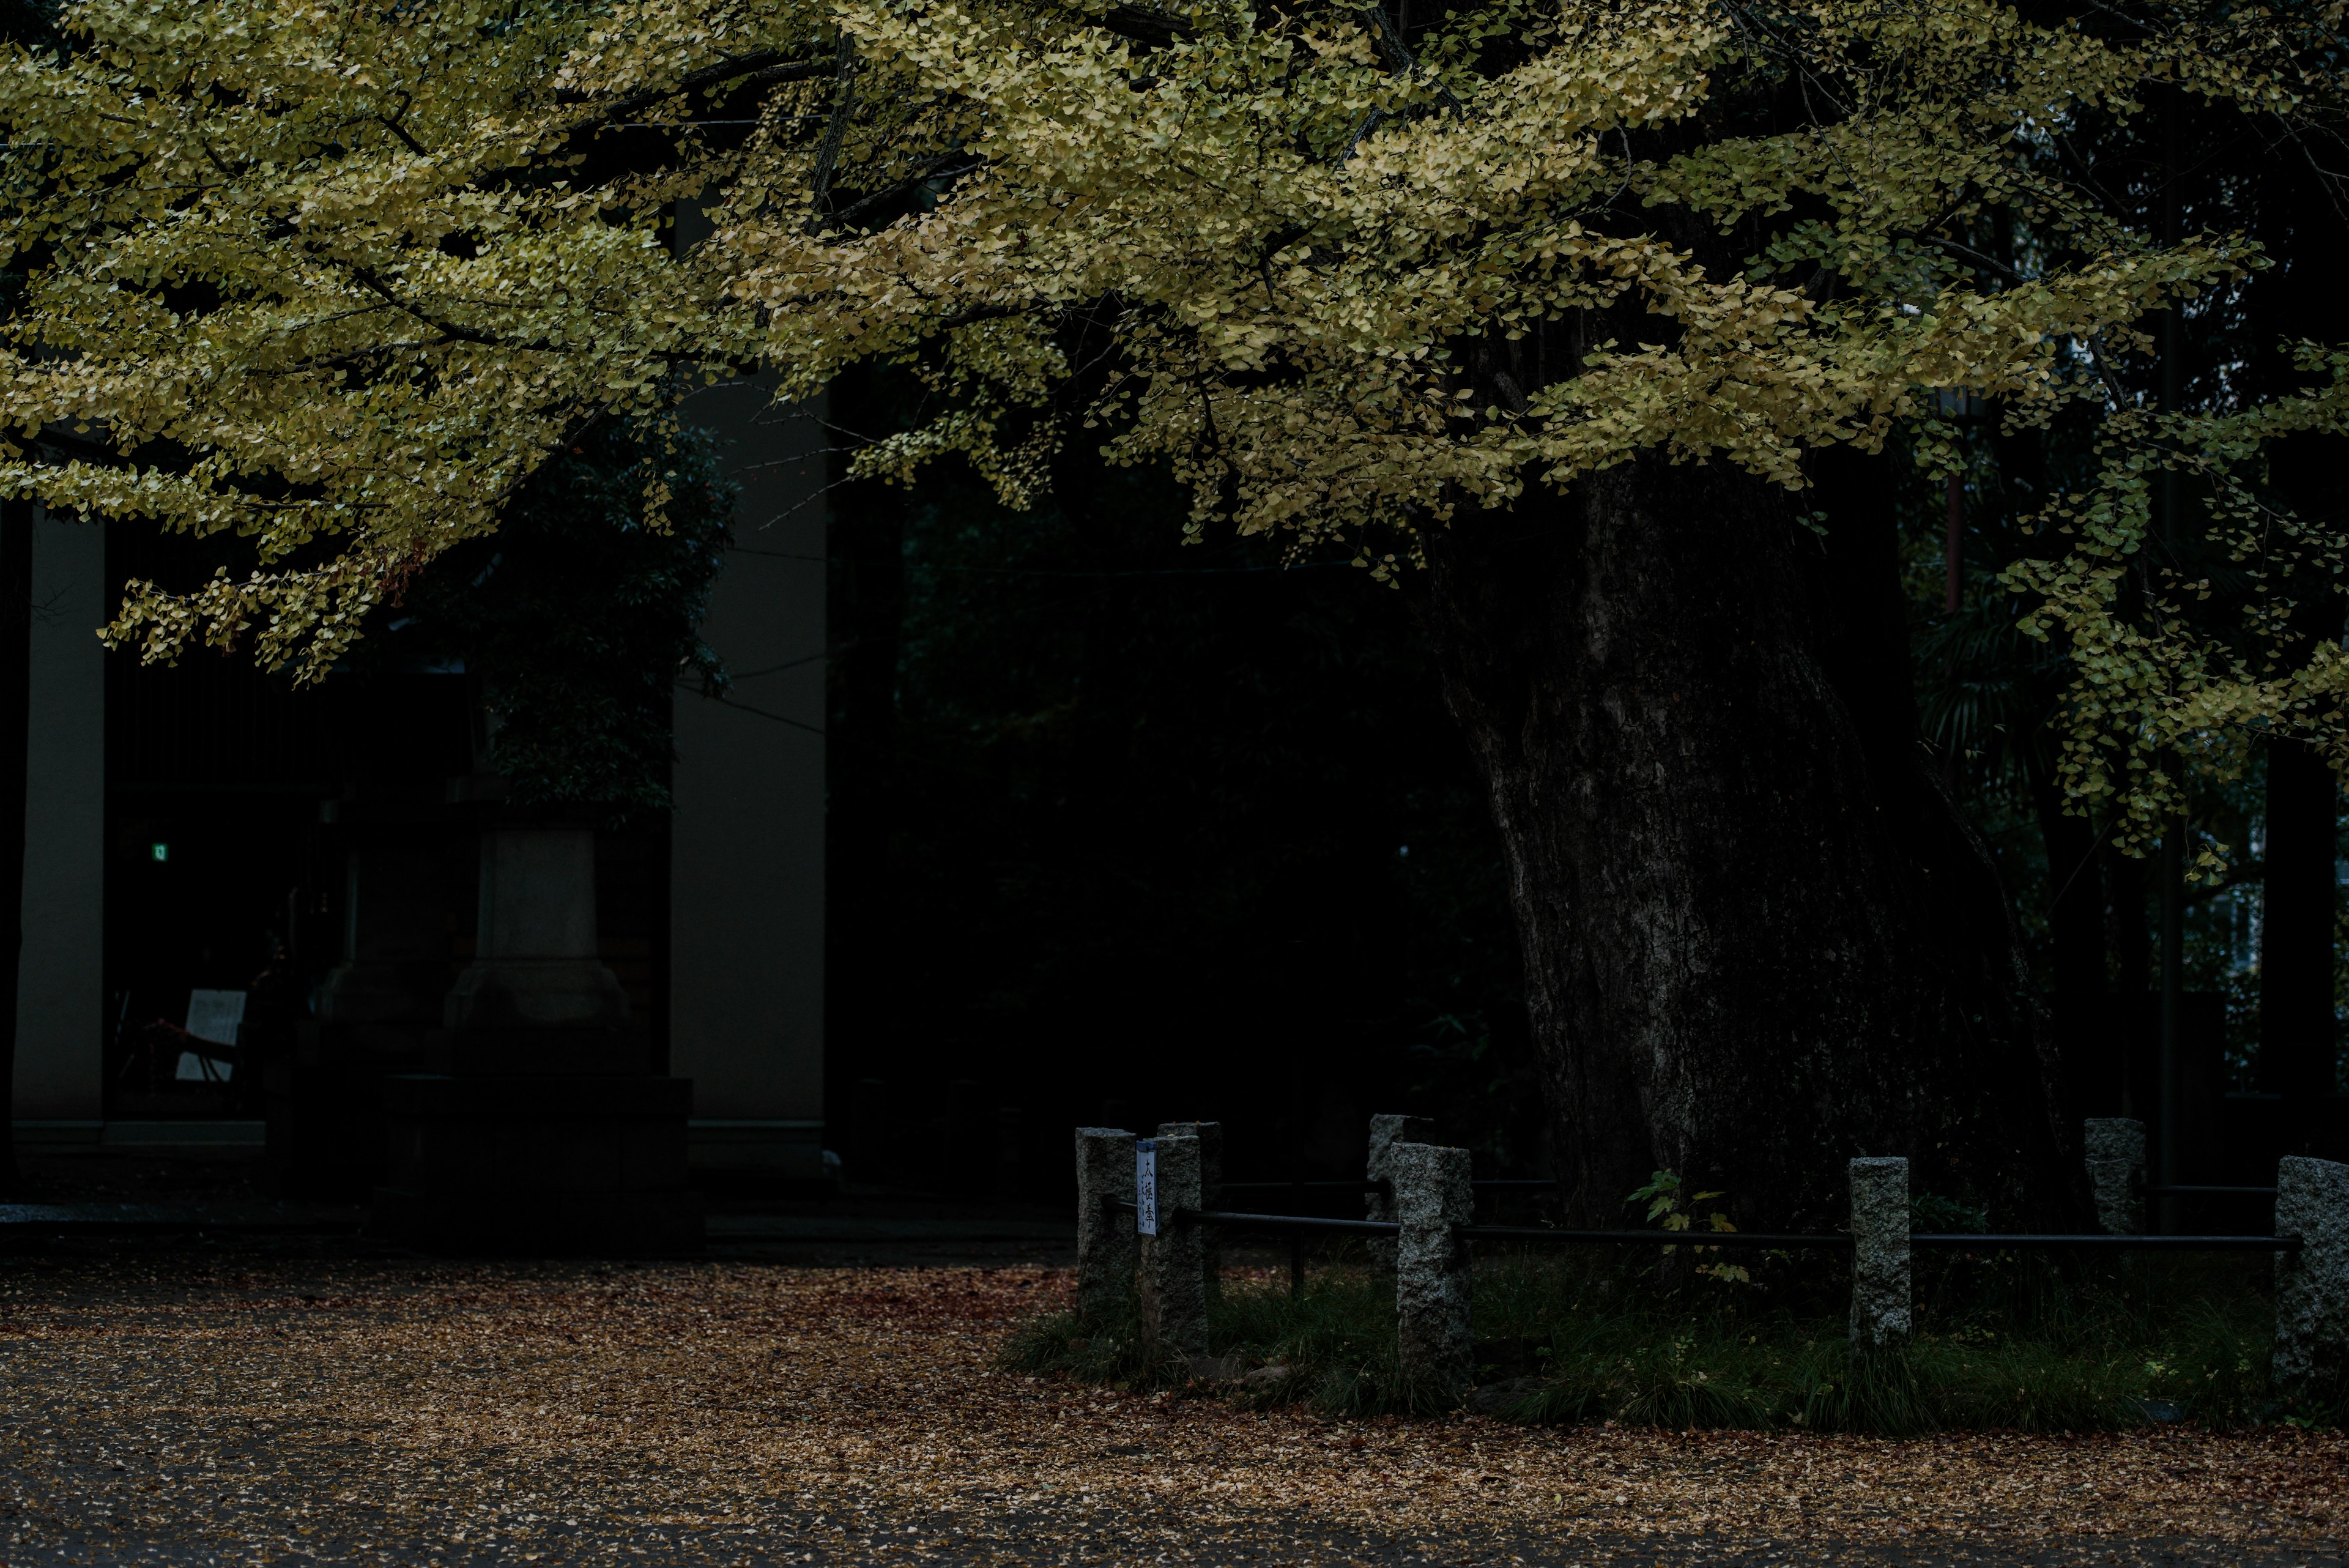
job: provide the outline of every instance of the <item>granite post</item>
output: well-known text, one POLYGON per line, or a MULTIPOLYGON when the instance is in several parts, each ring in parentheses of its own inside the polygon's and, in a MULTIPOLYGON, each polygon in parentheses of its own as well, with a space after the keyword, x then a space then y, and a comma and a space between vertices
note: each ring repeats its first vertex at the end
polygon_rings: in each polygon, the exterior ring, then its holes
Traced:
POLYGON ((1449 1407, 1459 1403, 1468 1391, 1474 1369, 1468 1248, 1454 1229, 1472 1222, 1474 1200, 1469 1150, 1399 1141, 1385 1150, 1400 1231, 1396 1239, 1397 1352, 1404 1384, 1415 1400, 1449 1407))
MULTIPOLYGON (((1433 1118, 1384 1113, 1370 1117, 1365 1172, 1367 1180, 1392 1182, 1391 1151, 1399 1143, 1428 1143, 1435 1134, 1433 1118)), ((1396 1242, 1384 1235, 1367 1238, 1366 1250, 1373 1272, 1392 1273, 1396 1263, 1396 1242)), ((1395 1219, 1394 1202, 1390 1193, 1373 1189, 1364 1195, 1365 1218, 1390 1222, 1395 1219)))
POLYGON ((1203 1226, 1179 1212, 1201 1208, 1201 1139, 1192 1135, 1161 1137, 1155 1140, 1158 1234, 1140 1236, 1140 1298, 1143 1340, 1152 1360, 1205 1355, 1207 1348, 1206 1313, 1203 1262, 1203 1226))
POLYGON ((1874 1351, 1898 1347, 1909 1338, 1912 1319, 1909 1228, 1909 1162, 1905 1158, 1854 1158, 1848 1163, 1853 1251, 1850 1336, 1855 1351, 1874 1351))
POLYGON ((2287 1157, 2279 1161, 2273 1234, 2301 1238, 2299 1251, 2275 1253, 2277 1318, 2271 1363, 2271 1382, 2286 1396, 2339 1397, 2349 1392, 2349 1165, 2307 1157, 2287 1157))
POLYGON ((2088 1118, 2083 1123, 2085 1160, 2101 1231, 2107 1234, 2135 1234, 2142 1231, 2141 1192, 2147 1169, 2147 1131, 2144 1122, 2128 1118, 2088 1118))
POLYGON ((1168 1122, 1158 1125, 1157 1137, 1190 1137, 1198 1139, 1202 1207, 1213 1208, 1219 1201, 1222 1172, 1223 1128, 1219 1122, 1168 1122))
POLYGON ((1079 1196, 1077 1235, 1077 1302, 1080 1317, 1096 1322, 1119 1310, 1133 1288, 1136 1256, 1135 1217, 1130 1210, 1113 1207, 1118 1202, 1132 1203, 1135 1196, 1134 1134, 1122 1130, 1099 1127, 1079 1127, 1074 1137, 1076 1176, 1079 1196))
MULTIPOLYGON (((1201 1196, 1198 1207, 1210 1210, 1221 1208, 1223 1128, 1219 1122, 1171 1122, 1159 1124, 1157 1137, 1193 1136, 1199 1139, 1201 1168, 1201 1196)), ((1219 1293, 1222 1255, 1219 1237, 1211 1228, 1202 1238, 1202 1269, 1205 1284, 1211 1296, 1219 1293)))

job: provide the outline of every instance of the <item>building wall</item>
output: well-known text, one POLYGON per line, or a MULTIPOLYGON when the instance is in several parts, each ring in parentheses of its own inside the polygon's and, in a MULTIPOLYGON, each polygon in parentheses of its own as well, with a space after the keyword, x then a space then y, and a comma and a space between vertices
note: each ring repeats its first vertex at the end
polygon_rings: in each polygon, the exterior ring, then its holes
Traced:
POLYGON ((104 1035, 103 918, 105 787, 105 657, 94 632, 108 618, 103 529, 42 513, 35 524, 27 795, 27 833, 14 1112, 20 1120, 98 1120, 102 1114, 104 1035))
POLYGON ((714 388, 693 398, 686 412, 725 441, 720 462, 740 490, 731 549, 702 630, 734 680, 721 701, 680 688, 675 705, 676 764, 671 846, 669 1070, 695 1081, 694 1159, 701 1168, 733 1167, 798 1177, 820 1175, 823 1093, 824 891, 825 515, 820 494, 824 469, 819 410, 772 408, 763 381, 714 388))

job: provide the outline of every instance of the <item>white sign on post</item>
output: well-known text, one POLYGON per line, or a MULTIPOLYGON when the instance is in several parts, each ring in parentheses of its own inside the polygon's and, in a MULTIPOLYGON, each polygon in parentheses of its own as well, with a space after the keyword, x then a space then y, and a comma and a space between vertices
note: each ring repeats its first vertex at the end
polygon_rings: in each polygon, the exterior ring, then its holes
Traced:
POLYGON ((1136 1234, 1154 1236, 1159 1233, 1155 1159, 1155 1140, 1143 1139, 1136 1141, 1136 1234))

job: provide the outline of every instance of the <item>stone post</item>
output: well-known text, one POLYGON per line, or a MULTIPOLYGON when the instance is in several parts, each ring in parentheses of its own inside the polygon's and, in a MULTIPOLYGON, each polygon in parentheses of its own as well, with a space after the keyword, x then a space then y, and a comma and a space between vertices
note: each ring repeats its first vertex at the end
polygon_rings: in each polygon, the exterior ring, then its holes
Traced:
POLYGON ((1105 1319, 1122 1306, 1134 1285, 1136 1220, 1132 1211, 1112 1205, 1135 1200, 1135 1136, 1124 1130, 1080 1127, 1074 1136, 1075 1164, 1079 1199, 1077 1235, 1077 1304, 1080 1317, 1092 1322, 1105 1319))
MULTIPOLYGON (((1157 1137, 1194 1136, 1199 1139, 1201 1168, 1200 1209, 1214 1210, 1222 1207, 1221 1194, 1223 1129, 1219 1122, 1174 1122, 1159 1124, 1157 1137)), ((1212 1298, 1219 1293, 1223 1251, 1217 1232, 1210 1228, 1201 1239, 1203 1281, 1212 1298)))
POLYGON ((1158 1124, 1157 1137, 1192 1137, 1198 1140, 1199 1149, 1202 1208, 1214 1208, 1219 1203, 1222 1169, 1223 1128, 1219 1122, 1169 1122, 1158 1124))
POLYGON ((1205 1355, 1208 1347, 1202 1248, 1204 1227, 1178 1217, 1178 1210, 1201 1208, 1201 1139, 1184 1134, 1156 1138, 1158 1235, 1140 1237, 1140 1298, 1143 1340, 1153 1360, 1205 1355))
POLYGON ((1404 1385, 1414 1397, 1445 1407, 1458 1404, 1468 1391, 1474 1369, 1468 1248, 1453 1228, 1471 1222, 1474 1204, 1469 1150, 1399 1141, 1385 1150, 1400 1229, 1396 1248, 1398 1355, 1404 1385))
MULTIPOLYGON (((1367 1180, 1393 1180, 1390 1159, 1392 1148, 1402 1142, 1427 1144, 1434 1135, 1434 1124, 1432 1118, 1383 1113, 1371 1116, 1365 1172, 1367 1180)), ((1396 1242, 1383 1235, 1368 1238, 1366 1248, 1373 1272, 1392 1273, 1396 1263, 1396 1242)), ((1390 1194, 1373 1190, 1364 1194, 1365 1218, 1390 1222, 1395 1219, 1395 1207, 1390 1194)))
POLYGON ((1911 1331, 1909 1161, 1904 1158, 1853 1158, 1848 1164, 1853 1253, 1850 1339, 1856 1352, 1893 1348, 1907 1342, 1911 1331))
POLYGON ((2106 1234, 2135 1234, 2142 1230, 2140 1195, 2147 1169, 2147 1132, 2143 1121, 2127 1118, 2089 1118, 2083 1122, 2086 1169, 2091 1182, 2100 1229, 2106 1234))
POLYGON ((2349 1165, 2306 1157, 2286 1157, 2279 1162, 2273 1233, 2301 1237, 2300 1251, 2275 1254, 2277 1320, 2271 1363, 2271 1381, 2282 1393, 2297 1396, 2349 1389, 2349 1165))

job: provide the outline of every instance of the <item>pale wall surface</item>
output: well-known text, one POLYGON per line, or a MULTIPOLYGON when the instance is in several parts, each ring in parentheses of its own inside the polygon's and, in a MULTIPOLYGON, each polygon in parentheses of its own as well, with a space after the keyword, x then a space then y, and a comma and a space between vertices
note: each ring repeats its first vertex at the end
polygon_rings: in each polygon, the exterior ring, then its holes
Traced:
POLYGON ((103 944, 105 701, 103 652, 94 634, 108 610, 103 529, 43 514, 35 525, 26 846, 14 1115, 23 1120, 96 1120, 101 1116, 104 1042, 103 944))
POLYGON ((697 1164, 759 1166, 816 1175, 823 1101, 824 887, 825 551, 823 434, 814 410, 770 408, 763 382, 706 390, 689 401, 686 413, 726 441, 720 462, 740 489, 731 551, 703 629, 735 680, 727 699, 713 702, 687 687, 677 692, 672 868, 670 1071, 694 1080, 696 1123, 766 1123, 770 1126, 697 1127, 697 1164))

